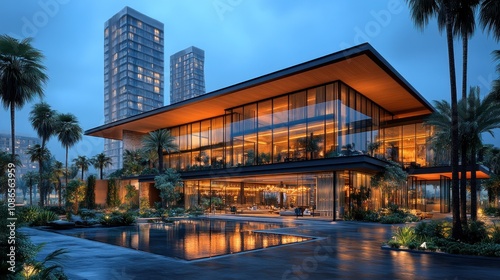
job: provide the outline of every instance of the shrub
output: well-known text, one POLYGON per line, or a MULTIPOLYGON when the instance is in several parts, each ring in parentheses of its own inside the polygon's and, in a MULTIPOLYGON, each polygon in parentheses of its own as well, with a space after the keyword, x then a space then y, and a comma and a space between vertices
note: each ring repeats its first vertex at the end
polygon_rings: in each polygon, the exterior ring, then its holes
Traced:
POLYGON ((408 245, 412 242, 416 241, 417 234, 416 236, 415 231, 413 227, 404 226, 406 227, 396 227, 393 231, 393 235, 396 241, 397 241, 402 245, 400 246, 404 246, 408 247, 408 245))
POLYGON ((41 210, 38 214, 38 215, 35 219, 35 220, 30 223, 30 226, 43 226, 48 225, 49 222, 56 220, 58 220, 58 215, 53 212, 49 210, 41 210))
POLYGON ((135 216, 130 212, 123 212, 125 213, 118 212, 114 212, 112 213, 103 215, 100 219, 100 223, 105 226, 123 226, 130 225, 135 222, 135 216))
POLYGON ((463 227, 464 231, 464 237, 465 241, 471 244, 479 243, 480 242, 487 239, 488 238, 487 229, 484 223, 485 222, 477 221, 469 221, 467 225, 463 227))
POLYGON ((89 220, 96 219, 97 215, 96 212, 85 208, 81 208, 78 213, 82 220, 89 220))
POLYGON ((500 216, 500 208, 492 207, 487 207, 483 209, 484 214, 488 216, 500 216))
POLYGON ((446 231, 446 224, 443 222, 433 221, 429 221, 431 222, 422 222, 418 224, 415 228, 415 233, 420 237, 424 239, 435 238, 443 238, 447 236, 446 231))
POLYGON ((52 211, 41 208, 37 206, 29 206, 27 207, 23 207, 18 214, 18 216, 20 223, 25 223, 31 226, 42 226, 46 225, 51 221, 58 220, 58 215, 52 211))
POLYGON ((500 225, 494 224, 491 228, 491 242, 495 243, 496 244, 500 244, 500 225))
POLYGON ((29 206, 25 207, 19 208, 20 210, 17 215, 20 223, 25 223, 29 225, 30 224, 36 219, 38 215, 41 210, 40 207, 36 206, 29 206))
POLYGON ((401 245, 397 240, 393 239, 391 241, 390 239, 387 243, 387 245, 391 247, 392 248, 400 248, 401 245))

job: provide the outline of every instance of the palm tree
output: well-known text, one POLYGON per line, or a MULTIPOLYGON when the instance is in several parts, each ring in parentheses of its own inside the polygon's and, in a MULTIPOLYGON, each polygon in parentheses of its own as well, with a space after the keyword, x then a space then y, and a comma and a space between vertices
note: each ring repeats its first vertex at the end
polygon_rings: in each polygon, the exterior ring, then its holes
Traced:
MULTIPOLYGON (((453 1, 454 10, 453 27, 453 35, 462 38, 462 47, 463 51, 462 56, 462 100, 467 100, 467 76, 468 54, 468 44, 469 38, 473 35, 475 28, 475 11, 479 5, 480 0, 460 0, 456 1, 453 1)), ((460 190, 461 220, 463 225, 467 223, 467 210, 466 203, 467 199, 466 195, 467 173, 467 158, 468 140, 462 137, 460 140, 461 171, 460 190)))
POLYGON ((77 142, 81 140, 82 136, 82 130, 78 123, 77 117, 72 114, 68 113, 66 114, 57 114, 57 136, 59 141, 66 150, 65 161, 65 186, 69 185, 68 184, 68 152, 69 148, 76 144, 77 142))
POLYGON ((22 178, 25 182, 29 188, 30 198, 30 205, 32 205, 32 187, 37 183, 38 179, 37 175, 36 173, 32 171, 29 171, 23 175, 22 178))
POLYGON ((141 173, 143 169, 144 158, 142 157, 143 153, 139 150, 128 150, 128 149, 124 151, 123 156, 123 165, 124 173, 128 175, 137 175, 141 173))
POLYGON ((482 133, 490 133, 493 137, 493 130, 500 127, 500 107, 493 94, 489 94, 481 101, 479 87, 471 87, 467 101, 467 106, 462 105, 465 109, 465 117, 463 118, 462 125, 464 133, 469 140, 470 154, 470 162, 472 166, 471 177, 471 218, 473 221, 477 220, 477 191, 476 168, 477 152, 482 146, 482 133))
POLYGON ((84 172, 87 171, 91 163, 89 159, 85 156, 78 156, 77 158, 73 159, 73 164, 81 170, 81 180, 84 181, 84 172))
POLYGON ((451 156, 452 178, 452 192, 453 218, 452 237, 456 239, 462 239, 463 231, 460 219, 459 194, 458 159, 458 146, 459 148, 458 127, 457 92, 455 66, 454 59, 453 30, 454 0, 407 0, 410 7, 413 20, 417 27, 422 28, 426 26, 430 19, 436 16, 440 30, 445 29, 447 42, 450 80, 451 110, 451 156))
POLYGON ((178 150, 178 146, 174 143, 175 137, 171 135, 169 130, 163 129, 151 132, 143 137, 142 141, 143 147, 147 152, 152 150, 157 152, 158 156, 158 168, 160 175, 163 171, 163 152, 165 151, 168 153, 178 150))
MULTIPOLYGON (((39 166, 39 169, 42 169, 42 163, 46 160, 50 159, 50 152, 47 148, 43 148, 38 144, 34 145, 34 146, 27 149, 26 154, 30 155, 30 160, 33 162, 38 162, 39 166)), ((40 176, 39 182, 40 200, 39 202, 41 206, 44 206, 45 199, 47 188, 45 184, 42 182, 44 182, 42 176, 40 176)))
POLYGON ((7 35, 2 35, 0 38, 0 100, 6 109, 10 109, 11 125, 11 160, 15 161, 15 109, 19 109, 36 96, 43 97, 43 86, 46 82, 48 78, 44 72, 46 68, 40 63, 44 56, 40 51, 32 47, 31 42, 31 38, 24 39, 20 41, 7 35))
POLYGON ((112 159, 109 157, 104 153, 101 153, 97 155, 90 159, 91 164, 96 168, 100 170, 100 178, 102 181, 103 175, 103 169, 107 167, 112 165, 112 159))
POLYGON ((483 27, 483 30, 486 29, 493 34, 493 36, 497 41, 500 40, 500 1, 496 0, 483 0, 481 4, 480 13, 480 22, 483 27))
MULTIPOLYGON (((30 113, 29 119, 33 128, 41 139, 41 150, 45 149, 45 145, 48 140, 55 134, 55 128, 56 126, 55 121, 56 111, 52 110, 49 104, 42 102, 34 105, 30 113)), ((40 178, 39 181, 41 186, 44 186, 43 177, 43 159, 40 159, 39 166, 39 174, 40 178)))
MULTIPOLYGON (((489 133, 493 135, 493 129, 500 127, 500 107, 493 94, 489 94, 481 101, 478 87, 472 87, 467 100, 461 100, 459 104, 459 124, 460 138, 467 143, 468 148, 464 153, 469 155, 469 162, 472 167, 471 178, 471 219, 475 220, 477 217, 477 190, 476 173, 475 168, 476 164, 477 152, 482 145, 481 135, 484 133, 489 133)), ((450 104, 445 101, 435 102, 436 111, 427 119, 426 124, 434 126, 436 130, 433 140, 444 141, 449 141, 451 117, 451 111, 450 104)))

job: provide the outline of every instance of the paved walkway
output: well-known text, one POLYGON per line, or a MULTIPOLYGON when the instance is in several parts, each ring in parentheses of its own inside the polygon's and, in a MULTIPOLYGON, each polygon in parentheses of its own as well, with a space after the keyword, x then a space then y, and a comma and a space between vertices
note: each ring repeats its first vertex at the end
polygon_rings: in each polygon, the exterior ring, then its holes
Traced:
POLYGON ((371 223, 349 222, 334 222, 322 219, 302 217, 298 218, 257 217, 221 215, 217 218, 279 222, 285 219, 297 223, 296 227, 278 229, 284 233, 297 234, 318 237, 313 241, 194 261, 185 261, 97 242, 29 228, 23 229, 35 244, 47 243, 40 255, 41 258, 58 248, 67 248, 68 252, 62 261, 65 272, 70 279, 104 279, 108 280, 151 279, 288 279, 293 280, 322 279, 500 279, 500 258, 469 257, 438 254, 414 253, 381 249, 381 244, 391 236, 391 226, 371 223))

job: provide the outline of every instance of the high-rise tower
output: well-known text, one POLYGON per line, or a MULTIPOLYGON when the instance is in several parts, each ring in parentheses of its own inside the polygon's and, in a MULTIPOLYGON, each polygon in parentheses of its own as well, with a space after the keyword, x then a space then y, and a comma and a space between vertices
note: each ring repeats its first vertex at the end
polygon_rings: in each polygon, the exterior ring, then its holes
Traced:
MULTIPOLYGON (((164 27, 162 23, 136 11, 130 7, 126 7, 105 22, 104 37, 104 114, 106 124, 163 106, 164 99, 164 27)), ((107 155, 112 158, 113 163, 110 169, 115 170, 122 167, 122 155, 123 151, 121 141, 115 140, 106 140, 104 150, 107 155)))
POLYGON ((176 53, 170 57, 170 102, 171 104, 205 94, 204 67, 204 51, 193 46, 176 53))

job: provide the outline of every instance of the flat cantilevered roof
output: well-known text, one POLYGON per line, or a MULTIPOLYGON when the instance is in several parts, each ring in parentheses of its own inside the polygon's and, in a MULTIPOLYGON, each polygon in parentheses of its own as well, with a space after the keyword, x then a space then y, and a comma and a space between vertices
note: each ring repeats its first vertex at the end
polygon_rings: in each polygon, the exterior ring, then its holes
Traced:
POLYGON ((87 130, 84 134, 98 137, 121 140, 124 130, 142 133, 147 133, 158 129, 175 126, 217 116, 223 115, 226 109, 288 93, 312 87, 338 80, 342 81, 393 114, 396 119, 428 115, 435 110, 368 42, 360 45, 331 54, 221 89, 184 101, 153 110, 87 130))

